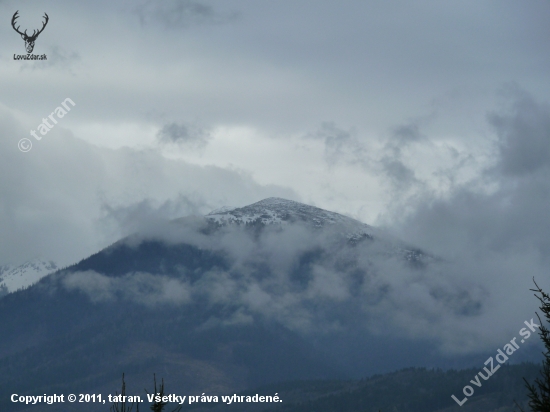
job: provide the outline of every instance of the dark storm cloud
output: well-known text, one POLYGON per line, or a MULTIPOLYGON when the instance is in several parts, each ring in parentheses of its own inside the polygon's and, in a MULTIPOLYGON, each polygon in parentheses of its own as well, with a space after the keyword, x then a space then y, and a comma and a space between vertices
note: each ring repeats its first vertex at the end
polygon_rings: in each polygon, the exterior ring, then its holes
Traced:
POLYGON ((394 157, 384 156, 380 161, 383 173, 386 179, 390 181, 395 190, 401 193, 405 190, 409 189, 412 185, 419 182, 415 175, 414 170, 407 166, 399 159, 394 157))
POLYGON ((333 122, 324 122, 316 132, 308 134, 304 138, 320 140, 324 144, 324 157, 327 164, 332 167, 341 164, 358 166, 364 170, 377 173, 389 182, 395 195, 400 195, 405 191, 419 185, 420 181, 416 178, 415 171, 403 162, 402 150, 421 142, 427 138, 421 131, 421 126, 426 122, 427 118, 423 118, 400 125, 392 130, 381 153, 370 152, 365 141, 361 139, 355 129, 346 130, 340 127, 333 122), (374 158, 380 155, 379 159, 374 158))
POLYGON ((422 187, 422 182, 416 177, 415 170, 404 162, 403 151, 416 144, 423 142, 427 137, 422 133, 421 127, 429 117, 417 119, 400 125, 391 129, 388 137, 381 150, 365 137, 360 135, 354 128, 346 129, 333 122, 323 122, 318 130, 303 137, 307 139, 312 139, 322 142, 325 162, 331 169, 342 165, 355 168, 356 172, 371 173, 379 177, 386 193, 393 198, 401 198, 422 187))
POLYGON ((550 164, 550 106, 546 103, 538 103, 533 97, 522 91, 516 89, 514 102, 509 113, 493 113, 488 116, 489 120, 496 130, 498 135, 499 162, 497 167, 504 175, 519 176, 536 173, 543 169, 547 169, 550 164))
POLYGON ((398 126, 391 130, 390 135, 385 144, 380 158, 376 165, 378 174, 390 184, 390 191, 393 197, 401 197, 406 196, 407 192, 413 189, 417 190, 422 187, 421 181, 417 177, 413 168, 407 165, 404 161, 403 151, 407 150, 412 146, 424 142, 428 137, 423 133, 421 127, 434 115, 416 119, 398 126))
POLYGON ((203 1, 189 0, 168 0, 160 2, 151 0, 147 0, 136 6, 135 9, 142 25, 157 22, 162 24, 168 28, 181 28, 187 27, 192 24, 218 24, 226 22, 236 17, 237 13, 222 13, 214 9, 215 8, 203 1))
POLYGON ((417 142, 421 140, 426 137, 420 132, 420 126, 419 122, 413 122, 401 125, 397 127, 393 130, 392 137, 393 139, 397 140, 399 144, 407 144, 411 142, 417 142))
POLYGON ((179 124, 174 122, 169 124, 164 125, 162 129, 156 134, 160 143, 173 143, 192 146, 199 148, 201 148, 207 145, 208 141, 211 137, 207 132, 200 128, 189 124, 179 124))
POLYGON ((324 145, 324 157, 328 165, 333 166, 339 163, 352 164, 359 164, 364 165, 368 162, 367 151, 365 147, 358 138, 356 130, 346 130, 338 126, 333 122, 323 122, 321 126, 315 133, 310 133, 304 137, 311 138, 322 141, 324 145))

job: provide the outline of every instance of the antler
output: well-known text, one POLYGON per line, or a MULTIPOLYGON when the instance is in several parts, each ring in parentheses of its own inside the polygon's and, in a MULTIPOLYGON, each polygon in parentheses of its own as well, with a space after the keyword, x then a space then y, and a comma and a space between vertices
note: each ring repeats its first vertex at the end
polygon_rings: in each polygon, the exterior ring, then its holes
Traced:
POLYGON ((43 31, 47 24, 49 20, 47 13, 44 13, 45 22, 44 20, 43 25, 43 26, 37 33, 36 30, 33 30, 33 35, 29 37, 32 39, 34 39, 43 31))
POLYGON ((47 24, 49 20, 47 13, 44 13, 44 15, 45 21, 43 22, 43 26, 39 31, 33 30, 33 34, 30 36, 27 35, 27 30, 25 30, 25 32, 18 31, 20 26, 15 27, 16 21, 16 20, 19 16, 18 15, 18 11, 16 11, 12 18, 12 26, 16 32, 28 39, 33 40, 43 31, 47 24))
POLYGON ((11 24, 12 22, 12 26, 16 32, 23 36, 24 35, 26 36, 26 30, 23 34, 20 30, 19 32, 19 26, 16 28, 15 26, 16 20, 19 16, 18 15, 18 11, 16 11, 13 16, 12 19, 11 24))

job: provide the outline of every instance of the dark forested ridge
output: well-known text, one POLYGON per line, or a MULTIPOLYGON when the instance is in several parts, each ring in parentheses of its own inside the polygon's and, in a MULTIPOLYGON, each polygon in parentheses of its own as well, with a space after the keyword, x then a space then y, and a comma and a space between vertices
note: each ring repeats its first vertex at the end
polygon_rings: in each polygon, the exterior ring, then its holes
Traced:
POLYGON ((480 369, 449 370, 417 368, 410 368, 387 374, 373 376, 367 379, 342 381, 338 380, 300 381, 265 386, 254 390, 243 392, 242 395, 267 394, 272 395, 277 392, 283 401, 275 406, 262 406, 243 403, 224 404, 206 409, 200 405, 186 407, 195 411, 234 411, 329 412, 450 412, 454 411, 477 412, 510 412, 518 410, 514 405, 514 400, 524 407, 527 397, 523 377, 532 381, 539 373, 540 366, 529 363, 518 365, 504 365, 487 381, 481 380, 482 388, 475 387, 475 393, 460 407, 450 396, 454 394, 461 401, 464 397, 461 389, 466 385, 474 386, 470 382, 480 369))
MULTIPOLYGON (((524 377, 530 381, 539 375, 540 365, 529 363, 516 365, 502 365, 499 370, 479 387, 475 387, 475 393, 460 407, 450 396, 454 394, 458 399, 463 400, 462 388, 466 385, 474 385, 470 382, 480 369, 447 370, 419 368, 409 368, 386 374, 381 374, 358 380, 299 380, 271 384, 236 393, 239 396, 272 396, 277 395, 281 401, 277 403, 252 403, 234 401, 229 404, 222 400, 222 395, 231 397, 234 392, 210 390, 202 394, 210 397, 217 396, 218 402, 196 402, 190 405, 186 400, 182 406, 182 411, 189 410, 196 412, 350 412, 506 412, 516 412, 515 400, 526 410, 527 392, 523 381, 524 377)), ((27 406, 12 404, 7 410, 30 412, 62 411, 108 411, 110 405, 93 403, 86 404, 66 403, 48 406, 41 404, 27 406)), ((164 394, 193 395, 198 399, 202 393, 188 390, 165 379, 166 389, 164 394)), ((126 393, 134 395, 139 394, 144 402, 139 405, 139 411, 148 411, 150 406, 145 391, 152 393, 152 384, 137 391, 137 387, 126 393)), ((108 389, 106 393, 120 393, 120 376, 119 386, 108 389)), ((126 375, 126 383, 131 385, 134 373, 126 375)), ((178 405, 169 403, 166 408, 166 412, 172 411, 178 405)))

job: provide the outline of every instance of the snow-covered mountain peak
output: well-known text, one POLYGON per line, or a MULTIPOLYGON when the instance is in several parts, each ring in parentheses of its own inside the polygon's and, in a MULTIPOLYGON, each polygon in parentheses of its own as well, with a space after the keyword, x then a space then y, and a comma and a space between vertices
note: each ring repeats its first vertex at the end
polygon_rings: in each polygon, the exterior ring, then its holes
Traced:
POLYGON ((275 224, 285 225, 300 222, 315 228, 333 228, 351 243, 355 244, 366 239, 376 240, 381 244, 386 245, 382 248, 389 255, 398 255, 409 261, 416 261, 431 258, 423 252, 399 240, 376 228, 344 215, 283 198, 271 197, 241 208, 229 208, 225 210, 216 210, 208 214, 206 218, 223 226, 232 224, 243 225, 262 224, 266 225, 275 224))
POLYGON ((274 197, 270 197, 250 205, 239 208, 232 208, 222 211, 218 209, 206 215, 207 218, 222 225, 229 224, 251 224, 255 223, 270 224, 286 224, 300 222, 310 225, 317 228, 322 228, 336 224, 346 227, 345 233, 349 238, 364 237, 370 237, 374 229, 368 225, 338 213, 332 212, 316 207, 286 199, 274 197))

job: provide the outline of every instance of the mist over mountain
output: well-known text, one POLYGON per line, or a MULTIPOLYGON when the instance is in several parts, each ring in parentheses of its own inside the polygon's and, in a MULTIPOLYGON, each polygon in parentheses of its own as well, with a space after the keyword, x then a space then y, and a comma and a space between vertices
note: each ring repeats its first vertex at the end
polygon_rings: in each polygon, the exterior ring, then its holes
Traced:
MULTIPOLYGON (((170 384, 190 391, 218 393, 245 389, 257 385, 296 379, 355 378, 411 366, 471 366, 485 354, 468 325, 483 314, 485 289, 452 277, 451 264, 389 236, 375 228, 339 214, 284 199, 269 198, 249 206, 216 211, 205 216, 186 217, 148 227, 75 264, 46 277, 28 289, 12 293, 0 299, 0 336, 0 386, 3 394, 51 391, 114 391, 123 370, 136 389, 147 386, 153 373, 161 374, 170 384)), ((530 353, 527 347, 515 361, 530 353)))

